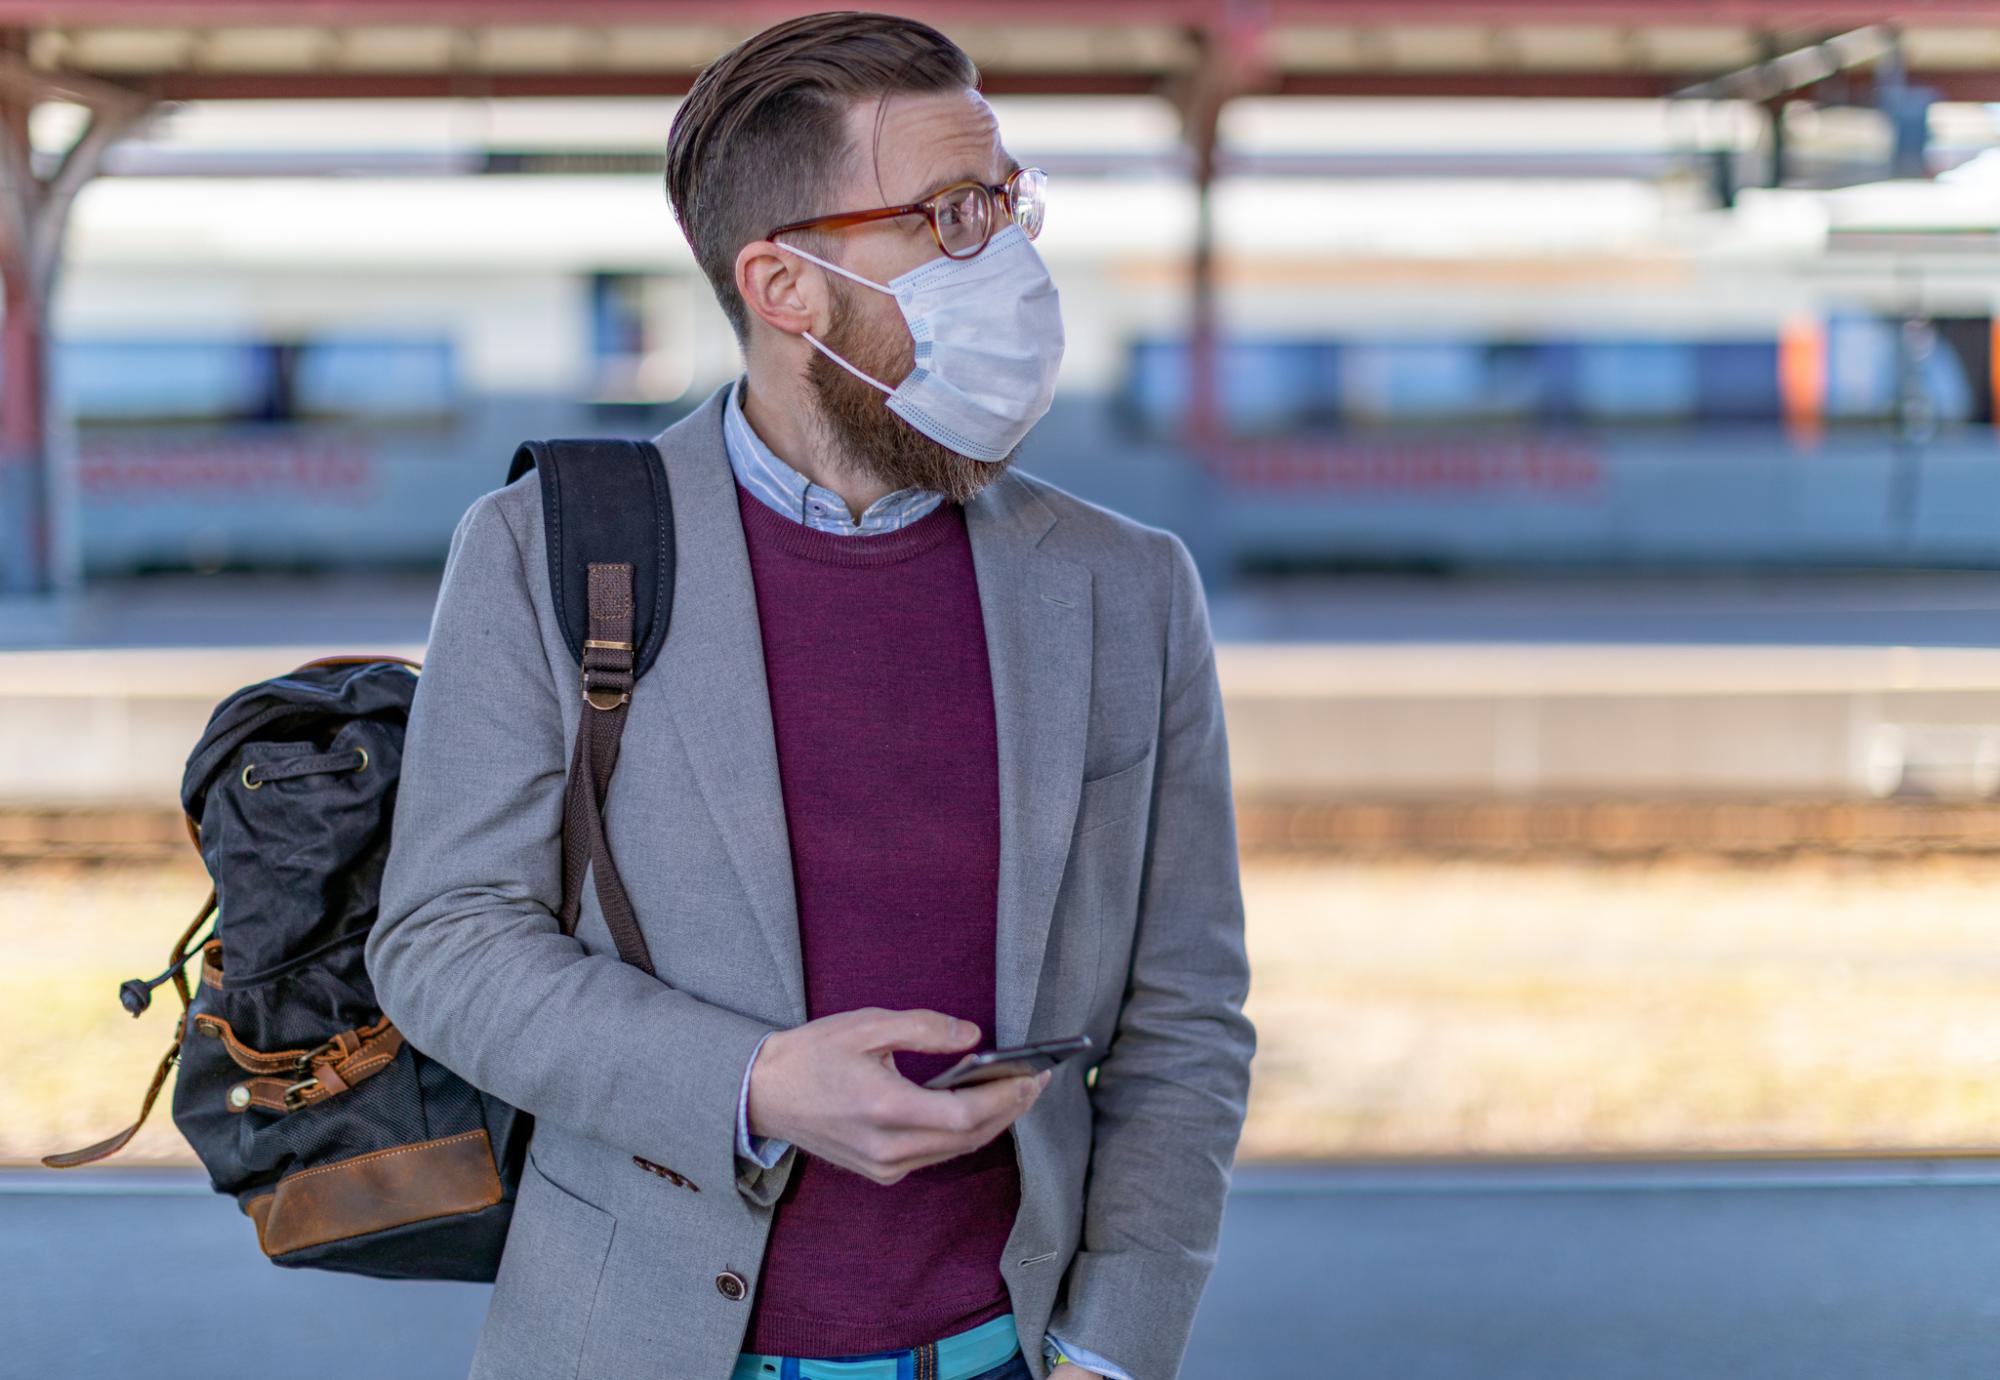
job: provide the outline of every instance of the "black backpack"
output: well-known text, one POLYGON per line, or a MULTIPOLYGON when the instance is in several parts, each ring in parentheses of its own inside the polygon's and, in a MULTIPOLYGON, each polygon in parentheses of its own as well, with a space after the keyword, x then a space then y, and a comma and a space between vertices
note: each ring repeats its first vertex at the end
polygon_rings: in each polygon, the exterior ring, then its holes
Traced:
MULTIPOLYGON (((273 1263, 382 1277, 493 1281, 508 1228, 533 1118, 476 1087, 406 1042, 378 1008, 362 953, 377 912, 405 731, 421 665, 395 656, 327 656, 239 690, 219 703, 186 765, 180 804, 214 886, 159 977, 123 983, 119 999, 135 1017, 148 1008, 153 989, 171 980, 184 1006, 182 1023, 153 1076, 134 1125, 90 1147, 42 1157, 52 1169, 93 1164, 119 1151, 142 1126, 177 1060, 171 1116, 208 1171, 215 1192, 234 1195, 273 1263), (198 954, 201 973, 192 991, 183 969, 198 954)), ((553 602, 587 694, 565 793, 563 933, 573 933, 587 863, 621 956, 650 973, 654 968, 606 844, 601 813, 634 683, 653 665, 667 628, 674 569, 672 510, 663 460, 651 443, 620 440, 527 441, 514 454, 507 483, 535 468, 541 485, 553 602)))

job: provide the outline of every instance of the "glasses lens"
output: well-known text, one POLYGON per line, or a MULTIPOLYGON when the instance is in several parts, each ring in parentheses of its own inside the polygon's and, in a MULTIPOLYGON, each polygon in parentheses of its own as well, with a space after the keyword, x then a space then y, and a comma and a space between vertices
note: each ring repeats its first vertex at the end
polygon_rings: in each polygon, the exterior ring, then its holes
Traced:
POLYGON ((978 253, 986 243, 992 218, 991 199, 985 188, 975 183, 945 190, 936 203, 936 221, 940 243, 948 257, 968 257, 978 253))
POLYGON ((1046 173, 1040 168, 1022 168, 1014 175, 1009 184, 1009 199, 1014 221, 1030 239, 1037 237, 1042 226, 1045 209, 1045 197, 1046 173))

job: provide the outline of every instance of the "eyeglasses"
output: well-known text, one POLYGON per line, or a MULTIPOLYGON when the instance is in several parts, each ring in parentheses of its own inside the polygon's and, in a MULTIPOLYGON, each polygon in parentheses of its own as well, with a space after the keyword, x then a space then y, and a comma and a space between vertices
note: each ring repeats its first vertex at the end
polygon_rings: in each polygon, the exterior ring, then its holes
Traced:
POLYGON ((780 226, 764 236, 767 240, 789 231, 816 228, 834 229, 911 214, 924 214, 940 250, 948 257, 959 259, 974 257, 984 249, 996 226, 995 203, 1031 240, 1039 234, 1045 210, 1044 191, 1047 174, 1037 166, 1017 169, 1002 183, 988 185, 972 179, 952 184, 919 201, 896 206, 818 216, 780 226))

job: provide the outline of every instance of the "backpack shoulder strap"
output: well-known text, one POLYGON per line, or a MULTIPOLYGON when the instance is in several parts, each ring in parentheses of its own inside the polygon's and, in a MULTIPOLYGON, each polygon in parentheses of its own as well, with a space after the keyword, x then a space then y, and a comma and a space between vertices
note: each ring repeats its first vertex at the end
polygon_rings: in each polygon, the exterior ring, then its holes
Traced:
POLYGON ((589 566, 594 563, 628 564, 632 567, 633 678, 648 672, 664 640, 671 609, 675 556, 671 495, 663 458, 652 442, 610 438, 529 440, 518 447, 507 474, 508 484, 534 468, 540 481, 551 594, 559 625, 573 658, 582 667, 589 624, 589 566))
POLYGON ((601 812, 619 749, 633 686, 656 659, 670 616, 675 555, 670 495, 663 460, 650 442, 600 439, 523 442, 510 467, 509 484, 534 467, 542 488, 551 593, 563 634, 580 670, 585 705, 568 774, 563 813, 563 898, 558 920, 564 934, 575 932, 585 872, 589 868, 604 916, 623 959, 649 973, 655 972, 634 911, 608 848, 601 812))

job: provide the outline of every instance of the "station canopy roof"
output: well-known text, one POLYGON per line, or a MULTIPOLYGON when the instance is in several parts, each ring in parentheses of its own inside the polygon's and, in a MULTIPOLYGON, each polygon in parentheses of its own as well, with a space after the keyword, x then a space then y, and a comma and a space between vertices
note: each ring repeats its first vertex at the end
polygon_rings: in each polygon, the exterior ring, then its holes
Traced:
MULTIPOLYGON (((1907 77, 1949 100, 2000 100, 2000 4, 1993 0, 1918 0, 1870 5, 1841 0, 1301 0, 936 0, 892 6, 943 26, 972 53, 992 94, 1170 94, 1220 65, 1232 74, 1232 89, 1272 94, 1659 97, 1864 26, 1886 26, 1900 38, 1907 77)), ((93 79, 163 99, 677 95, 712 56, 759 27, 820 6, 753 0, 227 0, 0 0, 0 41, 58 94, 66 78, 86 90, 93 79)))

